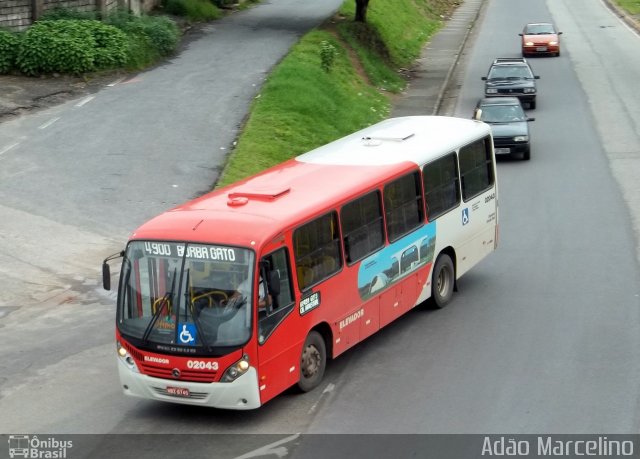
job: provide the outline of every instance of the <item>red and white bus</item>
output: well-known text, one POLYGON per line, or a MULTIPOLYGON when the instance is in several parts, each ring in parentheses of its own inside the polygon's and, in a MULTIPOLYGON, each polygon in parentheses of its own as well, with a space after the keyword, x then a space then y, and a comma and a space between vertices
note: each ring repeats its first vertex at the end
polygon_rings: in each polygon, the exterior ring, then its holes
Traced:
POLYGON ((336 357, 427 299, 440 308, 451 300, 457 279, 497 247, 498 219, 496 168, 490 128, 480 121, 439 116, 416 116, 389 119, 316 149, 239 182, 214 191, 153 218, 133 233, 124 251, 106 259, 102 266, 105 289, 110 289, 109 259, 123 256, 117 299, 117 348, 119 373, 124 394, 155 400, 230 409, 255 409, 293 385, 307 392, 321 383, 327 360, 336 357))

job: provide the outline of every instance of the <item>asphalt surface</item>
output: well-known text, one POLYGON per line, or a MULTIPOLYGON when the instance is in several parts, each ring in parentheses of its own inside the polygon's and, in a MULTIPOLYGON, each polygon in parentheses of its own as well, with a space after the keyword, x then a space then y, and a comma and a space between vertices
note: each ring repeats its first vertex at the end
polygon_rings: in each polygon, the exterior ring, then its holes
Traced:
MULTIPOLYGON (((411 80, 405 92, 395 101, 391 116, 401 116, 437 114, 444 101, 447 84, 456 65, 470 31, 482 5, 482 0, 466 0, 454 12, 452 16, 424 49, 411 72, 411 80)), ((84 97, 99 91, 122 78, 135 78, 134 74, 114 71, 83 77, 77 77, 65 75, 45 76, 37 78, 13 75, 0 75, 0 122, 53 106, 72 99, 84 97)), ((185 49, 189 41, 195 40, 202 25, 186 32, 181 49, 185 49)))
MULTIPOLYGON (((493 273, 490 278, 479 273, 466 282, 457 302, 470 308, 449 308, 439 313, 426 316, 429 320, 410 320, 400 321, 359 347, 359 351, 336 361, 332 371, 349 379, 350 388, 337 395, 317 391, 294 399, 283 396, 254 413, 212 413, 186 408, 131 401, 120 394, 113 367, 112 303, 96 307, 90 298, 84 303, 72 295, 79 285, 71 284, 69 302, 36 318, 23 313, 20 320, 3 308, 4 297, 0 297, 0 317, 4 326, 6 358, 0 365, 2 387, 0 432, 19 431, 144 433, 171 431, 200 433, 237 429, 276 432, 296 432, 306 430, 298 421, 313 417, 316 398, 331 397, 331 404, 358 413, 358 399, 371 403, 377 399, 362 397, 368 387, 380 391, 367 370, 380 363, 393 361, 391 355, 400 355, 408 346, 403 337, 415 339, 426 335, 424 349, 432 351, 408 356, 404 364, 409 371, 430 359, 434 368, 444 369, 439 375, 433 371, 430 381, 419 381, 430 390, 421 392, 435 413, 449 413, 451 407, 446 403, 462 403, 468 399, 475 401, 460 418, 470 418, 466 426, 475 426, 487 421, 482 414, 489 411, 486 405, 505 383, 495 379, 504 373, 513 378, 495 410, 494 425, 501 425, 517 415, 513 408, 535 410, 545 399, 540 389, 530 397, 520 397, 520 405, 508 402, 527 387, 517 385, 515 373, 508 372, 509 365, 525 373, 529 362, 522 360, 533 340, 512 340, 518 345, 498 367, 501 373, 478 380, 494 363, 491 358, 513 344, 504 338, 511 331, 506 321, 527 319, 522 327, 545 330, 545 326, 559 327, 565 318, 563 310, 543 303, 527 302, 524 316, 516 317, 518 311, 505 306, 493 320, 486 312, 501 298, 473 295, 474 291, 483 291, 481 283, 496 282, 493 273), (473 353, 481 345, 492 349, 485 357, 472 362, 473 353), (82 353, 74 348, 80 327, 83 337, 82 353), (477 334, 478 324, 490 326, 485 337, 477 334), (467 336, 468 349, 461 350, 459 336, 467 336), (40 349, 34 349, 32 338, 41 338, 40 349), (547 319, 534 313, 544 307, 547 319), (79 385, 76 376, 82 374, 86 384, 79 385), (465 381, 478 381, 475 391, 465 381), (34 361, 31 356, 38 351, 42 359, 34 361), (467 360, 455 359, 467 351, 467 360), (456 394, 456 398, 444 394, 456 394)), ((394 115, 446 113, 456 87, 444 91, 456 70, 460 50, 468 38, 469 24, 476 19, 482 1, 467 0, 425 50, 410 86, 394 107, 394 115), (431 83, 421 90, 420 85, 429 79, 431 83)), ((418 425, 404 425, 392 416, 363 416, 371 427, 387 432, 406 429, 425 431, 438 421, 437 431, 457 431, 462 421, 453 417, 433 421, 418 400, 406 400, 407 420, 423 419, 418 425)), ((496 292, 510 292, 515 284, 506 283, 507 275, 521 264, 514 263, 508 271, 493 258, 489 266, 506 279, 496 292)), ((547 355, 554 357, 543 369, 561 379, 554 365, 563 363, 553 341, 549 340, 547 355)), ((36 240, 19 233, 14 243, 28 248, 36 240)), ((541 431, 536 424, 512 424, 512 429, 541 431)), ((573 412, 567 410, 556 422, 569 427, 573 412)), ((588 286, 576 282, 581 300, 588 301, 588 286)), ((602 353, 593 342, 580 342, 595 354, 602 353)), ((522 180, 537 169, 523 167, 522 180)), ((335 431, 340 425, 318 415, 335 431)), ((88 244, 80 237, 74 237, 79 249, 88 244)), ((397 405, 377 413, 398 413, 397 405)), ((514 169, 519 165, 506 162, 501 167, 514 169)), ((621 334, 611 323, 607 330, 614 334, 621 334)), ((618 373, 611 372, 605 382, 611 382, 618 373)), ((81 267, 71 266, 80 276, 84 275, 81 267)), ((571 387, 555 381, 559 389, 571 387)), ((541 127, 545 121, 542 116, 536 123, 541 127)), ((312 427, 322 431, 322 422, 312 427)), ((513 293, 513 305, 520 303, 513 293)), ((35 254, 33 263, 42 263, 35 254)), ((0 162, 4 147, 0 143, 0 162)), ((506 244, 501 253, 510 252, 506 244)), ((532 362, 538 362, 539 357, 532 356, 532 362)), ((592 306, 588 313, 598 313, 592 306)), ((380 370, 381 379, 388 374, 380 370)), ((475 74, 475 84, 481 84, 475 74)), ((48 253, 56 247, 46 247, 48 253)))
MULTIPOLYGON (((412 72, 411 82, 402 96, 395 102, 391 116, 403 116, 433 114, 451 114, 452 108, 448 104, 455 96, 455 91, 450 93, 449 83, 474 22, 477 18, 482 4, 482 0, 466 0, 460 5, 446 24, 432 39, 424 49, 412 72)), ((0 75, 0 122, 38 110, 56 105, 70 99, 82 97, 97 92, 119 78, 133 76, 122 72, 115 71, 84 77, 60 75, 36 78, 12 75, 0 75)), ((640 17, 630 15, 609 0, 602 1, 631 28, 640 31, 640 17)), ((186 32, 182 48, 191 40, 197 38, 199 26, 186 32)))

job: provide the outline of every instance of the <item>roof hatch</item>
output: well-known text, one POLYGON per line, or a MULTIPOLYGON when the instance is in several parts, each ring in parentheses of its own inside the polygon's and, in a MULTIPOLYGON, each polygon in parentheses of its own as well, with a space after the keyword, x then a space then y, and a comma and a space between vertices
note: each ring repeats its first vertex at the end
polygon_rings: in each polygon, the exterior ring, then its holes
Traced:
POLYGON ((289 187, 274 187, 272 188, 256 188, 236 191, 228 194, 228 200, 227 204, 230 206, 240 206, 246 204, 251 199, 266 201, 272 201, 290 192, 291 188, 289 187))

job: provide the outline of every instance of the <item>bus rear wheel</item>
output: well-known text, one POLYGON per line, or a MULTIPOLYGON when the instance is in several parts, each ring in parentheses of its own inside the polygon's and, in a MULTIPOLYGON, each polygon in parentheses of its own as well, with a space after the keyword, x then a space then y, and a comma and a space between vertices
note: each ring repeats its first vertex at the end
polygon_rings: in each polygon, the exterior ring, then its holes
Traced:
POLYGON ((441 254, 436 261, 432 277, 432 294, 433 304, 438 308, 443 308, 451 301, 453 294, 455 281, 454 266, 450 256, 446 254, 441 254))
POLYGON ((302 392, 306 392, 310 391, 319 385, 322 380, 326 366, 326 346, 323 338, 317 331, 311 331, 307 337, 302 350, 300 365, 300 378, 297 386, 302 392))

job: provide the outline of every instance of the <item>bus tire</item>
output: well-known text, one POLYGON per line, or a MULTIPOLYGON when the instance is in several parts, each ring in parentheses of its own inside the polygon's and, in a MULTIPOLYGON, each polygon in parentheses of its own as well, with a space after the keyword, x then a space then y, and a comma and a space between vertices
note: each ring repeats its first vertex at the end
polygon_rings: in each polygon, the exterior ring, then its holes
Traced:
POLYGON ((311 331, 307 337, 303 347, 300 362, 300 377, 297 385, 300 391, 305 392, 310 391, 319 385, 322 380, 326 366, 326 346, 322 335, 316 331, 311 331))
POLYGON ((453 262, 448 254, 441 254, 436 261, 432 277, 432 298, 434 306, 439 309, 443 308, 451 301, 453 294, 455 282, 455 274, 453 262))

